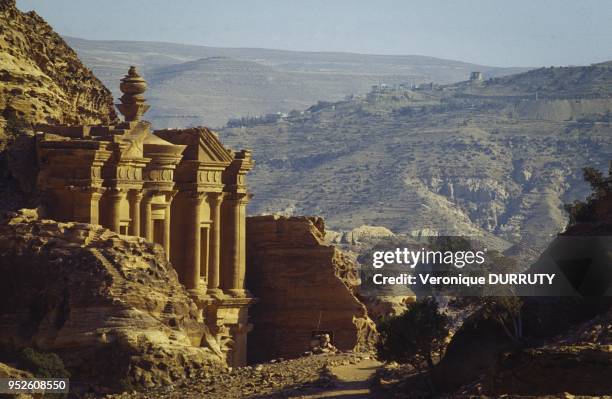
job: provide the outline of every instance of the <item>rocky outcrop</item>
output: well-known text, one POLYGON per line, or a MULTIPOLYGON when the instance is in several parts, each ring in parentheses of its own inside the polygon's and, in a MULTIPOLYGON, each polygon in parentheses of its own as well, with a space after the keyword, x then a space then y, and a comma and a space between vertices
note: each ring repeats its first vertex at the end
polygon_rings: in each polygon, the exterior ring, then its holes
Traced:
POLYGON ((537 395, 564 392, 588 395, 602 395, 612 393, 612 310, 572 329, 567 333, 550 340, 544 345, 506 354, 501 359, 490 382, 490 391, 500 393, 537 395))
POLYGON ((354 245, 364 242, 373 244, 382 239, 394 237, 394 233, 385 227, 381 226, 373 226, 363 225, 349 231, 343 232, 339 232, 327 231, 325 237, 326 241, 333 243, 340 243, 354 245))
POLYGON ((498 323, 477 311, 467 319, 453 336, 442 359, 434 370, 434 380, 439 390, 460 394, 515 395, 552 395, 564 392, 585 395, 597 395, 612 392, 611 378, 612 354, 612 311, 608 311, 593 317, 593 313, 606 304, 592 298, 581 304, 577 298, 532 298, 526 298, 522 310, 524 334, 520 347, 510 341, 498 323))
POLYGON ((116 118, 111 92, 81 63, 76 54, 65 42, 43 19, 34 12, 23 13, 16 8, 14 0, 0 0, 0 142, 2 139, 4 130, 10 130, 17 125, 24 123, 58 123, 81 124, 109 123, 116 118))
POLYGON ((373 320, 378 320, 385 317, 394 316, 398 316, 407 310, 409 305, 416 301, 416 296, 398 295, 391 295, 387 296, 383 295, 374 295, 368 296, 360 295, 360 299, 364 302, 368 310, 368 313, 373 320))
POLYGON ((308 350, 311 338, 315 332, 327 332, 332 336, 333 344, 340 350, 361 350, 371 346, 376 336, 375 326, 368 316, 366 308, 356 297, 355 292, 359 282, 356 266, 338 249, 324 243, 324 224, 321 218, 267 216, 247 217, 247 286, 259 300, 249 313, 255 328, 249 335, 249 360, 254 363, 280 357, 296 357, 308 350))
POLYGON ((137 237, 120 236, 99 226, 77 223, 58 223, 54 221, 37 219, 35 210, 11 214, 0 223, 0 274, 8 277, 0 280, 0 292, 4 293, 0 306, 0 344, 18 348, 33 347, 38 350, 58 353, 74 379, 109 388, 123 388, 131 386, 153 386, 188 377, 196 371, 208 367, 220 367, 219 349, 204 325, 196 306, 177 279, 177 274, 166 260, 162 248, 137 237))
POLYGON ((575 220, 553 241, 537 263, 532 266, 531 272, 554 272, 562 282, 558 288, 566 295, 578 293, 574 298, 533 298, 525 303, 523 310, 526 328, 542 333, 568 323, 580 316, 584 319, 585 311, 599 314, 589 320, 579 322, 536 345, 506 354, 501 357, 489 382, 489 390, 498 393, 521 394, 544 394, 560 392, 588 395, 603 395, 612 393, 612 302, 610 297, 612 281, 610 270, 612 243, 609 237, 612 232, 612 172, 607 177, 601 174, 597 186, 585 202, 576 203, 571 207, 575 220))
MULTIPOLYGON (((0 378, 25 379, 30 379, 34 377, 30 372, 14 368, 10 365, 0 362, 0 378)), ((33 395, 24 393, 25 394, 17 394, 11 397, 17 399, 31 399, 35 397, 33 395)), ((42 395, 37 395, 36 398, 37 398, 42 395)))
POLYGON ((24 379, 33 377, 32 373, 27 371, 18 369, 7 364, 0 362, 0 378, 20 378, 24 379))
POLYGON ((532 273, 555 273, 557 282, 546 290, 541 288, 522 298, 523 304, 521 308, 522 338, 520 346, 509 341, 497 323, 477 312, 470 317, 453 336, 442 360, 436 367, 436 378, 443 389, 453 389, 463 384, 462 394, 525 395, 550 395, 565 392, 582 395, 599 395, 612 393, 612 302, 610 294, 612 279, 610 272, 612 243, 609 238, 612 233, 612 175, 597 174, 591 181, 594 191, 585 202, 576 202, 569 208, 572 221, 563 234, 556 237, 538 261, 528 270, 532 273))

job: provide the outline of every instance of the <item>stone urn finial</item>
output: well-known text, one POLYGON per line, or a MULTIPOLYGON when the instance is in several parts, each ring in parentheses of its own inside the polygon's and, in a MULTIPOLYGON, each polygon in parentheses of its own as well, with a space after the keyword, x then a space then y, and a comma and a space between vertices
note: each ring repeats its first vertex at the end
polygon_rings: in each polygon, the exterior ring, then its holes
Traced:
POLYGON ((120 89, 123 94, 120 99, 121 103, 116 105, 117 107, 127 122, 138 121, 149 108, 149 105, 147 104, 143 95, 147 88, 147 83, 139 74, 135 66, 131 66, 127 74, 121 80, 120 89))

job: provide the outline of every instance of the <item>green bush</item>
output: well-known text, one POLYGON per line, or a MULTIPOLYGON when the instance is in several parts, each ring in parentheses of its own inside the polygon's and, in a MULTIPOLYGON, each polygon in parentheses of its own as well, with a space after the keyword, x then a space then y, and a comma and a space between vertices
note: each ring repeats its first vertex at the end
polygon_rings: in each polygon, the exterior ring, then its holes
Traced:
POLYGON ((25 368, 32 372, 36 377, 45 378, 70 378, 70 373, 65 368, 63 361, 56 353, 44 353, 36 351, 31 348, 25 348, 20 353, 20 364, 25 368))
POLYGON ((380 360, 412 364, 416 369, 421 369, 421 365, 425 363, 429 371, 433 366, 433 357, 443 351, 445 340, 449 333, 449 318, 440 312, 437 303, 434 298, 426 298, 413 304, 401 315, 384 319, 379 324, 380 339, 376 346, 377 355, 380 360))

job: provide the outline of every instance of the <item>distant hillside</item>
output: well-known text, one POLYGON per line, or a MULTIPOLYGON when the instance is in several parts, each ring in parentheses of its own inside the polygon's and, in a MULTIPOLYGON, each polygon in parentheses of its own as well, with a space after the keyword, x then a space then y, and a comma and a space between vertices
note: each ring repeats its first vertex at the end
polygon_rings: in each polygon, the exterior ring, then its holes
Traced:
POLYGON ((498 68, 422 56, 393 56, 344 53, 324 53, 242 48, 222 48, 151 42, 107 41, 92 41, 67 37, 66 39, 86 65, 118 96, 118 79, 123 76, 129 65, 139 65, 150 84, 149 97, 152 107, 148 117, 158 128, 197 125, 222 126, 231 118, 300 110, 319 100, 338 101, 348 94, 366 93, 375 84, 416 84, 429 82, 448 83, 464 80, 473 71, 480 71, 490 78, 526 70, 518 68, 498 68))
POLYGON ((491 95, 495 96, 506 95, 524 96, 529 95, 551 98, 592 98, 609 97, 612 92, 612 80, 610 76, 612 69, 612 62, 608 62, 584 67, 554 67, 534 69, 524 73, 495 78, 478 87, 474 92, 480 95, 491 95))
POLYGON ((518 243, 523 248, 542 248, 565 225, 566 219, 562 204, 588 193, 581 174, 581 167, 590 166, 605 169, 612 156, 612 89, 609 84, 612 74, 609 64, 586 67, 541 69, 507 77, 441 86, 428 85, 418 89, 385 88, 344 101, 317 104, 304 113, 295 113, 275 121, 252 120, 221 130, 222 140, 235 148, 253 148, 257 164, 250 179, 255 193, 250 210, 254 213, 284 210, 298 214, 324 215, 332 229, 350 229, 364 224, 385 226, 396 232, 480 235, 498 248, 518 243))

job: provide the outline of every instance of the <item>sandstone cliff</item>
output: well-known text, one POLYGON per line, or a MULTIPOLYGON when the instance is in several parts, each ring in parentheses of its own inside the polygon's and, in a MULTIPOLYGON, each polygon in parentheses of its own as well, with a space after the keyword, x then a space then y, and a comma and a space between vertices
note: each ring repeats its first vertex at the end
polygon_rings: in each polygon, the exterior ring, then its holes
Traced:
POLYGON ((52 28, 39 16, 33 12, 23 13, 16 8, 14 0, 0 0, 0 142, 5 130, 11 130, 15 124, 48 122, 59 123, 80 123, 84 124, 107 123, 116 119, 111 93, 80 61, 76 54, 52 28))
POLYGON ((34 123, 80 123, 85 124, 108 123, 116 119, 111 93, 80 61, 75 53, 51 27, 34 12, 23 13, 16 8, 14 0, 0 0, 0 210, 15 210, 25 206, 36 207, 36 196, 33 189, 36 173, 33 140, 27 134, 34 123))
POLYGON ((62 223, 37 219, 35 210, 11 214, 0 223, 0 272, 4 277, 0 282, 3 299, 0 304, 0 345, 18 348, 33 347, 42 351, 51 351, 60 355, 74 379, 98 386, 121 388, 132 386, 151 386, 190 376, 196 370, 220 364, 218 349, 201 321, 201 316, 183 286, 178 282, 176 273, 165 259, 161 247, 136 237, 120 236, 101 227, 77 223, 62 223))
POLYGON ((321 218, 265 216, 247 218, 247 286, 260 301, 251 309, 250 316, 255 328, 249 335, 249 360, 254 363, 280 357, 295 357, 309 350, 309 342, 314 332, 319 331, 329 332, 333 337, 333 345, 342 350, 360 350, 368 348, 377 336, 375 326, 368 316, 366 308, 355 296, 355 290, 359 282, 355 264, 334 246, 324 245, 324 224, 321 218))

